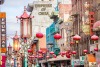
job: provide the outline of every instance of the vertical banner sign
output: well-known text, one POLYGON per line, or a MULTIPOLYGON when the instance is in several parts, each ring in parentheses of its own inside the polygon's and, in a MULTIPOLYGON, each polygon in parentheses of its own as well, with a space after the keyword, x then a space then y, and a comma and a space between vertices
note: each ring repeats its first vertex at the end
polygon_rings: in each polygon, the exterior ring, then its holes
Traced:
POLYGON ((1 53, 6 53, 6 13, 4 12, 0 12, 0 25, 1 29, 0 27, 0 32, 1 36, 0 34, 1 39, 0 37, 1 41, 0 39, 1 45, 0 44, 1 48, 1 53))

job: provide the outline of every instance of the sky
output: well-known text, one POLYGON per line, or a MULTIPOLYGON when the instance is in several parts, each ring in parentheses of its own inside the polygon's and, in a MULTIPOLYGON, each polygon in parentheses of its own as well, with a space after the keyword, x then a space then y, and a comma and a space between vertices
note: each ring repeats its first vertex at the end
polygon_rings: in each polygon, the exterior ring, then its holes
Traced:
POLYGON ((18 16, 22 15, 24 8, 25 5, 27 8, 28 3, 34 3, 32 2, 37 0, 5 0, 4 4, 0 6, 0 11, 2 12, 6 12, 6 20, 7 26, 6 24, 7 28, 7 46, 10 42, 11 46, 13 44, 12 37, 14 37, 16 30, 18 33, 19 36, 20 28, 20 22, 17 22, 16 16, 18 16))

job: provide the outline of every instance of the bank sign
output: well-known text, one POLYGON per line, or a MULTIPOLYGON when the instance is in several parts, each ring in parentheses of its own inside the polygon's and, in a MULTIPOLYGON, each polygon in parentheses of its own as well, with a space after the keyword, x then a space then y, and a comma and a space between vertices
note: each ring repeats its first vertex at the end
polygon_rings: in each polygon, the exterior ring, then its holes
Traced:
POLYGON ((50 13, 51 10, 52 12, 52 2, 48 1, 34 1, 34 10, 37 10, 38 11, 38 15, 49 15, 50 13))

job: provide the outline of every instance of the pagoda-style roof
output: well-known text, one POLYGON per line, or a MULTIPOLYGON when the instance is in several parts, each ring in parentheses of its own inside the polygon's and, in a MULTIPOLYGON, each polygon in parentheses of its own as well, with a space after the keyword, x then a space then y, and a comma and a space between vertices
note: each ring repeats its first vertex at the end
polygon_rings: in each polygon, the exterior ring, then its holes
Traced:
POLYGON ((30 17, 25 10, 24 13, 19 17, 22 18, 29 18, 30 17))
POLYGON ((33 16, 28 15, 28 13, 26 11, 26 7, 24 7, 24 11, 22 15, 20 17, 16 16, 17 19, 21 19, 22 17, 22 19, 29 18, 33 18, 33 16))
POLYGON ((26 10, 26 7, 24 7, 24 11, 22 15, 21 14, 20 18, 28 18, 31 17, 27 14, 26 10))

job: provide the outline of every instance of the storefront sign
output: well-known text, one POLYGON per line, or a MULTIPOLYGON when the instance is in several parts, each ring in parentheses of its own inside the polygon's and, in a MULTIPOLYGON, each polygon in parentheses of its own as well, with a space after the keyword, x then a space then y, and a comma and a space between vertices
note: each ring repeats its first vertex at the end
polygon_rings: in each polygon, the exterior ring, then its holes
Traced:
POLYGON ((84 62, 85 56, 80 56, 80 65, 84 65, 84 62))
POLYGON ((84 65, 84 56, 80 57, 80 59, 74 59, 71 61, 71 65, 75 66, 76 65, 84 65))
POLYGON ((52 4, 48 2, 38 1, 40 2, 34 2, 34 7, 37 11, 38 9, 38 15, 49 15, 49 11, 48 11, 51 7, 52 9, 52 4))
POLYGON ((73 59, 71 62, 72 65, 80 65, 80 60, 78 59, 73 59))
POLYGON ((0 19, 1 30, 0 34, 1 32, 1 53, 6 53, 6 17, 4 16, 6 16, 4 12, 4 14, 1 19, 1 16, 0 19))

